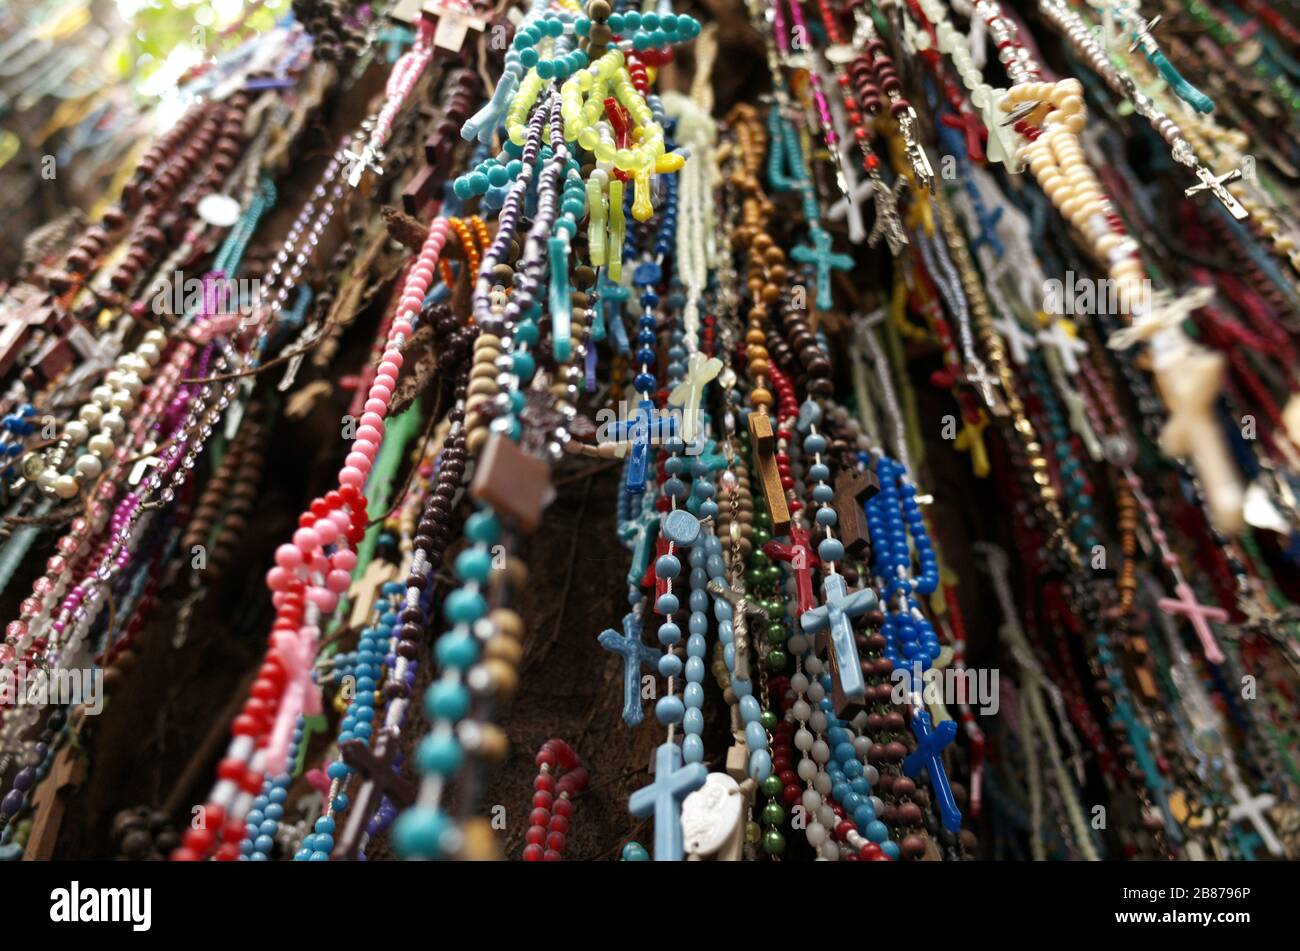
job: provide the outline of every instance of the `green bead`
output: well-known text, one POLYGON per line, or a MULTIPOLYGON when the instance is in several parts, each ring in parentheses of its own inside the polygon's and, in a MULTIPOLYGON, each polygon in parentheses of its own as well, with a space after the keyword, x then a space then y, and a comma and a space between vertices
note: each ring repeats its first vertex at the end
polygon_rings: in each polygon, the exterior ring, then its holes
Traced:
POLYGON ((746 587, 750 589, 756 588, 761 582, 761 573, 756 569, 752 569, 746 573, 746 587))
POLYGON ((785 840, 783 835, 778 831, 774 829, 767 831, 763 837, 763 847, 766 852, 771 855, 781 855, 785 849, 785 840))
POLYGON ((762 791, 766 796, 771 797, 778 795, 782 790, 782 783, 779 777, 775 774, 771 774, 761 782, 761 787, 762 791))
MULTIPOLYGON (((771 539, 770 531, 765 527, 760 526, 756 517, 755 519, 751 537, 755 548, 758 549, 764 544, 771 539)), ((762 553, 756 550, 755 553, 755 558, 759 557, 762 553)))
POLYGON ((783 671, 787 662, 787 656, 785 652, 781 650, 774 650, 769 652, 766 658, 766 663, 769 671, 775 673, 783 671))
POLYGON ((776 729, 778 722, 778 718, 776 712, 770 709, 765 709, 761 711, 759 721, 767 731, 771 732, 776 729))
POLYGON ((755 822, 751 821, 746 823, 745 834, 745 840, 748 845, 758 845, 762 837, 762 831, 760 825, 755 822))
POLYGON ((751 560, 751 564, 756 567, 766 567, 772 563, 766 554, 760 550, 754 550, 751 560))
POLYGON ((779 826, 785 820, 785 809, 777 802, 771 799, 764 807, 762 813, 763 822, 771 826, 779 826))

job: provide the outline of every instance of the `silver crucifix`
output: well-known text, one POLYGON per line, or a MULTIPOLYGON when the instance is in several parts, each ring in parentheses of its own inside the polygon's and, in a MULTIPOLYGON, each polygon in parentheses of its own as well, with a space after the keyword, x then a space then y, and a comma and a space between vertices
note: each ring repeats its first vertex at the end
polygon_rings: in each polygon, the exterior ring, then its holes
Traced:
POLYGON ((750 680, 749 647, 747 627, 749 618, 753 617, 766 622, 769 618, 767 611, 756 601, 749 598, 745 591, 743 582, 739 580, 728 586, 716 578, 708 583, 707 590, 714 595, 726 599, 733 609, 732 625, 734 654, 734 667, 733 674, 736 679, 750 680))

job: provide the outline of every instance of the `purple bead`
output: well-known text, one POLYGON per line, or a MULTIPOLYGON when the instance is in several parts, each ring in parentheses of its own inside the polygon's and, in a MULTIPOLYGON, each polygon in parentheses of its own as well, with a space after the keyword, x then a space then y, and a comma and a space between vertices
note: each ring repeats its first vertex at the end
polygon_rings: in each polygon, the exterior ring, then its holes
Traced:
POLYGON ((14 778, 14 785, 15 789, 22 792, 26 792, 34 785, 36 778, 35 768, 28 766, 19 771, 14 778))
POLYGON ((16 789, 14 789, 5 795, 4 799, 0 801, 0 815, 11 816, 17 813, 24 801, 24 794, 16 789))

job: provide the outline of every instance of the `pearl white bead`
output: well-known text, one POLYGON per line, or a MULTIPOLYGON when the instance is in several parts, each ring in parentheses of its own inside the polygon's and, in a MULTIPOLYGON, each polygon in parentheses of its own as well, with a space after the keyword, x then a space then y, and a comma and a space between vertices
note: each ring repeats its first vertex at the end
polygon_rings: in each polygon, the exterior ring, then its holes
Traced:
POLYGON ((830 757, 830 752, 828 744, 823 740, 818 739, 811 748, 810 752, 814 760, 819 763, 826 763, 830 757))
POLYGON ((825 840, 828 833, 826 827, 815 821, 807 827, 806 832, 807 841, 814 847, 819 847, 825 840))
POLYGON ((135 407, 135 400, 128 391, 120 390, 114 394, 111 403, 112 406, 123 413, 128 413, 135 407))
POLYGON ((801 758, 796 768, 796 772, 800 779, 805 782, 813 782, 818 774, 818 770, 815 761, 805 757, 801 758))
POLYGON ((801 699, 796 701, 792 706, 791 711, 796 720, 801 721, 808 721, 812 711, 810 705, 805 701, 801 699))
POLYGON ((808 677, 802 673, 796 673, 790 679, 790 685, 796 694, 803 693, 807 690, 809 683, 808 677))
POLYGON ((70 475, 63 475, 57 477, 53 485, 54 491, 57 496, 63 499, 68 499, 72 498, 78 494, 79 488, 76 479, 70 475))
POLYGON ((802 795, 802 803, 805 810, 811 814, 815 814, 820 808, 823 802, 821 795, 813 789, 805 789, 802 795))
POLYGON ((824 796, 830 795, 834 783, 828 773, 820 770, 813 780, 813 785, 816 790, 824 796))
POLYGON ((804 752, 810 750, 814 742, 814 738, 812 733, 806 729, 800 729, 795 733, 794 740, 794 744, 797 749, 804 752))
POLYGON ((57 471, 52 468, 45 468, 37 478, 37 485, 41 488, 47 490, 53 489, 55 482, 58 477, 57 471))
POLYGON ((78 457, 75 463, 74 470, 86 479, 95 479, 101 474, 103 467, 99 458, 92 454, 87 453, 78 457))
POLYGON ((115 436, 120 434, 125 428, 126 422, 121 413, 114 410, 105 414, 101 420, 101 424, 104 430, 108 431, 115 436))
POLYGON ((102 459, 112 454, 115 447, 115 442, 110 433, 102 432, 91 438, 88 444, 89 451, 102 459))
POLYGON ((112 387, 107 385, 101 385, 95 387, 91 392, 91 397, 95 404, 103 408, 107 409, 112 398, 114 391, 112 387))
POLYGON ((74 445, 79 445, 87 440, 90 435, 90 428, 86 423, 79 420, 72 420, 64 427, 64 436, 74 445))
POLYGON ((102 409, 97 405, 93 403, 89 403, 82 406, 78 414, 80 419, 85 422, 88 426, 98 428, 103 415, 102 409))

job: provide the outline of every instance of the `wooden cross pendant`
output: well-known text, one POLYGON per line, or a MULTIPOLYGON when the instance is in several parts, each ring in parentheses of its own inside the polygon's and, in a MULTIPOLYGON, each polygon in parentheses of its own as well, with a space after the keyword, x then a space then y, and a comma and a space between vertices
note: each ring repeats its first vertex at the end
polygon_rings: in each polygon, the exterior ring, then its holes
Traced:
POLYGON ((87 772, 86 760, 76 748, 69 744, 64 746, 56 755, 49 774, 34 790, 32 796, 33 818, 24 853, 24 861, 47 861, 52 857, 66 808, 66 793, 83 783, 87 772))
POLYGON ((832 506, 837 516, 837 531, 848 555, 855 558, 863 558, 869 550, 870 540, 863 504, 880 491, 879 482, 875 473, 869 469, 855 471, 844 469, 839 472, 835 480, 832 506))
POLYGON ((755 468, 760 481, 772 523, 771 531, 774 536, 788 534, 790 519, 785 492, 775 457, 776 444, 770 418, 766 412, 759 410, 749 413, 748 424, 753 446, 755 468))
POLYGON ((378 809, 380 797, 386 796, 395 806, 404 808, 414 802, 416 795, 416 786, 393 768, 397 753, 396 735, 386 729, 379 732, 373 749, 362 740, 352 740, 340 745, 340 755, 344 763, 354 768, 363 777, 363 782, 348 813, 348 820, 332 854, 335 860, 355 860, 363 832, 370 819, 378 809))

